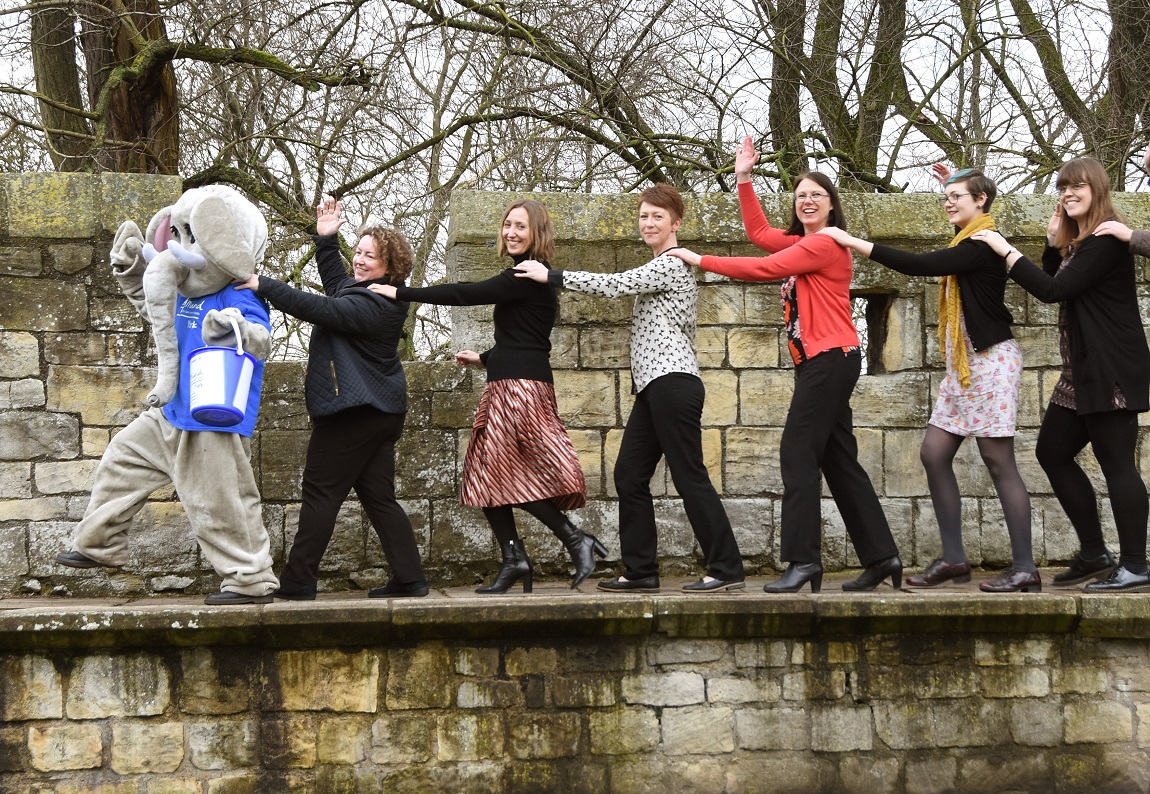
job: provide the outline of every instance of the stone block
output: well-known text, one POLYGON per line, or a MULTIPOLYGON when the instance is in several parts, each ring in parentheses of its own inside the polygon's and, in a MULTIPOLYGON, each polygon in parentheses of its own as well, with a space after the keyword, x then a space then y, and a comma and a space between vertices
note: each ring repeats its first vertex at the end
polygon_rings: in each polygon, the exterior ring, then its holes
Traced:
POLYGON ((867 707, 851 708, 853 707, 837 707, 815 708, 811 710, 811 749, 817 752, 839 752, 868 751, 872 749, 874 737, 871 709, 867 707))
POLYGON ((732 426, 738 421, 739 401, 739 380, 735 373, 729 371, 713 369, 704 369, 701 374, 706 391, 706 397, 702 414, 702 425, 707 428, 732 426))
POLYGON ((1109 701, 1093 702, 1089 701, 1065 702, 1063 707, 1064 721, 1064 741, 1068 744, 1101 744, 1117 742, 1131 742, 1134 737, 1133 709, 1124 703, 1109 701))
POLYGON ((31 497, 32 493, 32 467, 30 462, 0 462, 0 499, 25 499, 31 497))
POLYGON ((310 432, 294 430, 285 431, 265 429, 261 432, 259 452, 255 457, 258 462, 260 492, 265 500, 300 500, 301 494, 302 474, 310 432))
POLYGON ((311 718, 296 716, 283 719, 265 719, 260 726, 260 755, 263 766, 268 769, 310 769, 315 767, 317 754, 316 730, 311 718))
POLYGON ((722 327, 704 327, 696 330, 696 347, 698 363, 703 368, 718 368, 725 365, 727 354, 727 333, 722 327))
POLYGON ((807 710, 802 708, 743 708, 735 710, 735 718, 738 746, 741 750, 777 751, 782 750, 809 750, 811 746, 811 717, 807 710))
POLYGON ((111 768, 119 775, 175 772, 184 758, 184 734, 183 725, 177 722, 163 723, 145 723, 123 722, 112 725, 111 768))
POLYGON ((772 428, 756 428, 738 427, 725 430, 726 456, 724 474, 724 493, 728 496, 754 496, 777 495, 782 494, 782 482, 777 452, 783 430, 772 428))
POLYGON ((616 380, 613 372, 603 371, 562 371, 554 373, 555 387, 559 412, 565 424, 570 428, 616 426, 619 420, 615 409, 616 401, 616 380))
POLYGON ((67 459, 75 458, 79 453, 79 424, 74 417, 61 414, 26 411, 2 411, 0 415, 0 460, 67 459))
POLYGON ((0 410, 21 409, 43 407, 46 401, 44 386, 41 381, 33 379, 27 379, 16 381, 9 381, 0 383, 0 410))
POLYGON ((842 758, 839 765, 839 776, 844 794, 895 794, 902 791, 900 783, 900 761, 895 758, 876 758, 863 755, 847 755, 842 758))
POLYGON ((712 703, 739 704, 778 701, 781 696, 781 684, 776 680, 764 676, 755 678, 713 677, 707 679, 707 700, 712 703))
MULTIPOLYGON (((769 499, 734 499, 724 495, 723 503, 732 525, 737 544, 744 558, 768 555, 772 550, 777 529, 774 501, 769 499)), ((773 558, 769 563, 774 564, 773 558)))
POLYGON ((43 272, 43 265, 41 252, 38 248, 10 246, 0 246, 0 275, 30 278, 40 276, 43 272))
POLYGON ((890 748, 897 751, 932 748, 933 744, 933 715, 929 703, 875 702, 873 706, 873 717, 876 735, 890 748))
POLYGON ((431 425, 437 428, 451 429, 470 428, 474 421, 478 400, 477 396, 468 391, 463 392, 436 392, 431 395, 431 425))
POLYGON ((455 672, 460 675, 492 678, 497 674, 499 669, 500 653, 498 648, 483 648, 471 647, 458 649, 455 653, 455 672))
POLYGON ((364 721, 351 718, 339 717, 320 721, 317 739, 317 761, 322 764, 354 765, 364 760, 367 756, 369 724, 364 721))
POLYGON ((109 431, 103 428, 83 428, 81 432, 81 454, 87 457, 100 457, 106 449, 111 437, 109 431))
POLYGON ((199 770, 233 770, 257 765, 259 756, 259 727, 255 722, 243 720, 234 722, 215 721, 208 723, 191 723, 187 725, 187 749, 192 765, 199 770))
POLYGON ((960 759, 958 785, 960 791, 1055 791, 1062 788, 1051 767, 1050 759, 1043 751, 1032 751, 1006 754, 1000 757, 975 756, 960 759))
POLYGON ((1034 700, 1020 700, 1011 704, 1010 711, 1011 734, 1016 744, 1024 746, 1038 746, 1053 747, 1059 745, 1062 739, 1062 708, 1059 703, 1034 700))
POLYGON ((860 377, 851 399, 854 425, 858 427, 897 428, 922 428, 927 424, 931 409, 929 376, 920 372, 903 372, 891 374, 860 377))
POLYGON ((886 336, 878 360, 883 372, 894 373, 920 368, 924 365, 923 322, 921 300, 919 296, 907 298, 894 298, 886 317, 886 336))
POLYGON ((976 637, 974 645, 974 662, 982 666, 1028 666, 1032 665, 1047 666, 1054 657, 1055 646, 1052 640, 1039 638, 1030 638, 1023 640, 995 640, 976 637))
POLYGON ((437 759, 441 762, 472 761, 497 758, 504 756, 504 742, 505 728, 502 713, 496 711, 462 714, 444 714, 436 717, 437 747, 437 759))
POLYGON ((784 424, 794 388, 794 373, 783 370, 744 370, 739 375, 739 419, 742 427, 761 426, 781 428, 784 424))
POLYGON ((773 328, 753 327, 732 328, 727 335, 728 364, 734 369, 776 369, 779 365, 779 331, 773 328))
POLYGON ((93 265, 94 251, 94 246, 86 244, 56 244, 47 246, 49 259, 54 269, 59 272, 70 275, 77 273, 93 265))
POLYGON ((202 782, 194 778, 153 778, 146 783, 145 794, 202 794, 202 782))
POLYGON ((179 710, 186 714, 209 714, 214 715, 239 713, 250 709, 251 696, 256 687, 250 678, 250 670, 247 659, 242 656, 211 648, 188 648, 180 651, 180 675, 176 694, 179 710))
POLYGON ((942 748, 949 747, 980 747, 997 745, 1009 731, 1009 713, 1004 705, 993 702, 979 702, 974 699, 953 701, 936 701, 931 704, 931 733, 935 746, 942 748))
POLYGON ((388 655, 388 667, 386 689, 386 706, 391 710, 433 708, 446 708, 452 704, 455 691, 450 652, 439 644, 424 644, 417 647, 408 649, 391 649, 388 655))
POLYGON ((1011 668, 988 668, 981 671, 982 692, 986 697, 997 698, 1032 698, 1045 697, 1051 690, 1048 670, 1041 668, 1009 667, 1011 668))
POLYGON ((57 494, 90 492, 94 479, 95 471, 99 461, 95 460, 77 460, 77 461, 37 463, 35 469, 36 489, 43 494, 57 494))
POLYGON ((457 694, 456 701, 459 708, 493 708, 506 709, 522 706, 524 702, 523 693, 518 683, 514 681, 478 681, 468 680, 460 683, 457 694))
POLYGON ((47 383, 48 391, 47 408, 54 412, 78 413, 85 424, 96 425, 125 425, 143 411, 143 398, 154 383, 154 373, 150 370, 115 367, 61 366, 53 365, 49 367, 47 383))
POLYGON ((1052 689, 1055 694, 1100 694, 1108 691, 1110 687, 1108 671, 1104 668, 1085 665, 1072 665, 1064 664, 1052 667, 1051 672, 1052 689))
POLYGON ((508 754, 513 758, 523 759, 575 757, 578 752, 581 736, 581 716, 575 713, 542 714, 535 712, 513 712, 508 712, 509 736, 508 754))
POLYGON ((266 671, 267 683, 263 696, 266 708, 295 711, 375 712, 381 672, 381 661, 378 652, 367 650, 352 653, 334 649, 317 649, 302 651, 282 651, 275 654, 271 669, 266 671))
POLYGON ((1138 747, 1142 749, 1150 749, 1150 704, 1138 704, 1135 709, 1138 728, 1136 738, 1138 747))
POLYGON ((552 673, 559 669, 559 654, 556 648, 538 647, 514 648, 506 652, 504 663, 506 668, 507 675, 513 678, 517 678, 527 675, 552 673))
POLYGON ((404 433, 396 447, 397 460, 405 461, 403 466, 397 466, 396 479, 397 494, 402 497, 431 497, 455 495, 457 491, 457 476, 456 467, 462 463, 462 457, 457 458, 455 433, 450 431, 411 429, 404 433))
POLYGON ((698 324, 703 326, 710 325, 728 325, 746 322, 743 287, 739 284, 729 283, 706 284, 699 289, 698 304, 698 324))
POLYGON ((742 755, 728 764, 724 790, 728 794, 801 794, 823 790, 836 790, 825 782, 833 778, 833 768, 825 762, 809 761, 809 756, 795 753, 772 753, 760 756, 742 755))
POLYGON ((565 325, 591 325, 600 326, 617 325, 629 327, 634 300, 633 296, 623 296, 617 299, 612 299, 568 290, 560 291, 560 318, 565 325))
POLYGON ((734 642, 735 658, 735 664, 737 668, 758 668, 771 667, 776 668, 788 666, 788 642, 781 640, 759 639, 738 641, 734 642))
POLYGON ((698 665, 722 660, 727 654, 727 642, 720 640, 679 640, 660 643, 652 643, 647 646, 646 655, 648 664, 654 666, 677 665, 698 665))
POLYGON ((84 329, 87 323, 87 296, 82 285, 39 279, 0 277, 0 304, 6 308, 0 328, 7 330, 40 331, 71 331, 84 329))
POLYGON ((104 200, 99 207, 100 226, 104 232, 113 233, 125 219, 134 219, 142 228, 156 212, 174 203, 183 191, 183 180, 177 176, 146 175, 130 173, 106 172, 98 176, 101 195, 104 200))
POLYGON ((11 378, 37 377, 40 373, 40 347, 36 335, 15 331, 0 332, 0 378, 11 378))
POLYGON ((101 767, 103 749, 100 726, 90 723, 79 723, 50 726, 33 726, 28 729, 28 750, 32 768, 44 772, 57 772, 101 767))
POLYGON ((170 700, 170 677, 166 666, 160 657, 145 653, 85 655, 78 660, 69 678, 66 700, 66 714, 71 719, 93 719, 130 716, 140 717, 160 715, 166 710, 170 700))
POLYGON ((0 577, 12 578, 28 574, 30 570, 29 558, 27 552, 28 534, 26 526, 16 525, 0 528, 0 577))
POLYGON ((557 676, 550 678, 548 683, 552 705, 561 708, 594 708, 614 706, 618 701, 614 677, 599 674, 589 674, 587 675, 557 676))
POLYGON ((618 326, 588 326, 579 329, 579 366, 586 369, 625 369, 630 367, 630 328, 618 326))
POLYGON ((28 499, 6 500, 0 501, 0 522, 17 520, 36 521, 49 521, 66 517, 66 501, 60 497, 43 497, 28 499))
POLYGON ((906 794, 937 794, 944 791, 957 791, 955 786, 957 779, 957 759, 953 757, 932 755, 921 759, 908 759, 906 763, 906 794))
POLYGON ((430 556, 442 564, 459 563, 496 559, 498 554, 493 541, 491 531, 479 509, 460 505, 457 499, 435 501, 431 527, 430 556))
POLYGON ((734 711, 730 707, 709 705, 680 708, 665 708, 661 714, 662 750, 667 755, 714 755, 733 752, 735 748, 734 732, 735 728, 734 711))
POLYGON ((659 719, 654 709, 644 708, 621 708, 601 711, 596 710, 589 713, 588 720, 591 754, 596 755, 630 755, 650 752, 656 748, 660 739, 660 726, 659 719))
POLYGON ((417 763, 423 763, 432 758, 431 723, 423 714, 416 715, 386 715, 372 722, 371 735, 370 759, 373 764, 390 765, 417 763))
POLYGON ((703 703, 705 699, 705 684, 702 676, 694 672, 671 672, 660 674, 646 674, 625 676, 620 684, 624 703, 657 706, 679 706, 703 703))
POLYGON ((28 720, 57 719, 63 716, 63 689, 61 676, 49 659, 41 655, 27 654, 23 655, 0 656, 0 680, 4 685, 0 692, 0 722, 14 722, 28 720))
POLYGON ((250 774, 241 774, 239 775, 227 775, 215 778, 207 781, 207 794, 263 794, 265 781, 260 775, 250 774))

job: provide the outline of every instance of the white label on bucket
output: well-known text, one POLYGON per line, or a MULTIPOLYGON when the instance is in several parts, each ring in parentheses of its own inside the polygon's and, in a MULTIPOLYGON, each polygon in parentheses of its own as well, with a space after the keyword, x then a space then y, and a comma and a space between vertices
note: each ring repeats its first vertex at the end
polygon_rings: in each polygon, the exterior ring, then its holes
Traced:
POLYGON ((223 356, 234 355, 234 351, 226 349, 199 349, 190 359, 190 385, 191 407, 193 411, 203 406, 226 404, 226 391, 224 373, 225 367, 223 356))
POLYGON ((232 405, 240 411, 242 415, 246 409, 250 388, 252 373, 254 368, 252 359, 244 355, 239 381, 237 385, 236 392, 232 405))

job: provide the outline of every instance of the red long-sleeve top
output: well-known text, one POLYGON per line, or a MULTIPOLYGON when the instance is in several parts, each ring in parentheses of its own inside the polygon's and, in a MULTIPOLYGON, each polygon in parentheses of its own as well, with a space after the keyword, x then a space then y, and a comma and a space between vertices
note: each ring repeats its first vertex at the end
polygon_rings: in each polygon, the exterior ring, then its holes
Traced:
POLYGON ((804 355, 795 361, 804 360, 834 347, 858 347, 860 342, 852 317, 850 291, 853 263, 850 253, 828 236, 816 234, 803 236, 791 235, 770 226, 750 182, 738 184, 741 214, 749 241, 772 255, 764 257, 732 257, 702 256, 701 269, 748 281, 774 281, 796 276, 795 290, 801 327, 800 341, 804 355))

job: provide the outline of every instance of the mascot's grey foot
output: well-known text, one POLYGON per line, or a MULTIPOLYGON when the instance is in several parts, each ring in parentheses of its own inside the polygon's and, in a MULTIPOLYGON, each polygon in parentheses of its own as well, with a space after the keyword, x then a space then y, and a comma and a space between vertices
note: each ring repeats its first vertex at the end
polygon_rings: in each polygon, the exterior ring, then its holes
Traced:
POLYGON ((221 591, 221 592, 210 594, 205 599, 205 604, 210 605, 234 605, 257 604, 264 604, 273 602, 274 598, 273 594, 261 595, 250 595, 229 591, 221 591))
POLYGON ((88 569, 100 567, 118 567, 116 566, 107 566, 77 551, 72 551, 59 554, 55 558, 58 563, 69 567, 81 569, 88 569))

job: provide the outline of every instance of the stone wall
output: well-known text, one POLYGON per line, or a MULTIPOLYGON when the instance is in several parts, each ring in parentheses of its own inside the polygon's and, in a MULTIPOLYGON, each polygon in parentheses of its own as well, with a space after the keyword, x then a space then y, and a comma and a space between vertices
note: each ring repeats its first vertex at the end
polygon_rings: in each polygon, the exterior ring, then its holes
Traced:
MULTIPOLYGON (((114 228, 127 217, 142 222, 179 194, 178 178, 27 174, 0 176, 0 593, 116 595, 214 591, 217 580, 200 557, 172 489, 157 494, 132 524, 133 564, 113 574, 63 570, 51 558, 66 547, 85 506, 92 474, 109 437, 137 412, 153 373, 149 335, 109 275, 107 253, 114 228)), ((751 571, 777 568, 781 485, 776 451, 794 378, 785 349, 777 285, 744 284, 702 274, 698 348, 708 395, 704 417, 705 453, 751 571)), ((935 284, 863 262, 856 268, 855 289, 876 308, 871 328, 870 372, 861 378, 853 403, 860 449, 908 564, 923 564, 940 551, 918 449, 940 375, 935 284)), ((475 582, 493 569, 494 549, 480 511, 458 505, 456 482, 483 376, 442 362, 407 365, 412 407, 401 448, 398 487, 416 527, 431 577, 441 585, 475 582)), ((627 358, 630 303, 564 292, 552 352, 559 403, 587 475, 591 501, 575 518, 617 553, 617 513, 611 470, 631 398, 627 358)), ((1057 374, 1056 312, 1011 285, 1007 296, 1026 361, 1017 456, 1033 500, 1035 556, 1041 564, 1065 561, 1075 553, 1075 538, 1032 454, 1038 423, 1057 374)), ((277 561, 295 531, 303 453, 309 431, 302 396, 300 364, 270 365, 254 456, 277 561)), ((648 259, 633 230, 633 196, 544 195, 560 238, 555 266, 610 271, 632 267, 648 259)), ((950 234, 933 196, 849 195, 844 201, 853 229, 882 242, 922 249, 943 246, 950 234)), ((479 279, 501 267, 492 248, 493 232, 509 195, 457 192, 453 199, 448 261, 450 279, 479 279)), ((973 562, 993 567, 1009 561, 1009 548, 993 486, 970 443, 958 455, 968 553, 973 562)), ((377 543, 353 499, 345 508, 324 565, 322 588, 332 590, 372 586, 386 577, 377 543)), ((701 251, 748 254, 734 197, 719 195, 692 199, 680 239, 701 251)), ((696 548, 669 478, 661 469, 654 480, 665 573, 685 573, 697 567, 696 548)), ((1048 197, 1006 196, 995 205, 1001 229, 1025 250, 1036 256, 1051 202, 1048 197)), ((858 565, 831 499, 824 503, 825 558, 829 568, 858 565)), ((565 567, 561 546, 539 525, 521 516, 531 551, 546 574, 560 576, 565 567)), ((489 307, 456 311, 455 343, 482 349, 491 341, 489 307)), ((1121 196, 1119 203, 1136 226, 1150 227, 1150 200, 1138 194, 1121 196)), ((774 222, 784 218, 786 200, 768 196, 766 209, 774 222)), ((1095 483, 1103 493, 1106 487, 1091 456, 1084 454, 1095 483)), ((1138 459, 1145 472, 1150 451, 1143 437, 1138 459)))
POLYGON ((568 794, 930 794, 985 791, 1076 794, 1145 794, 1150 788, 1150 618, 1145 599, 1042 595, 994 597, 944 594, 769 597, 760 592, 736 597, 468 597, 392 603, 343 598, 249 609, 146 604, 116 607, 29 605, 0 613, 0 791, 24 794, 357 794, 553 792, 568 794))

